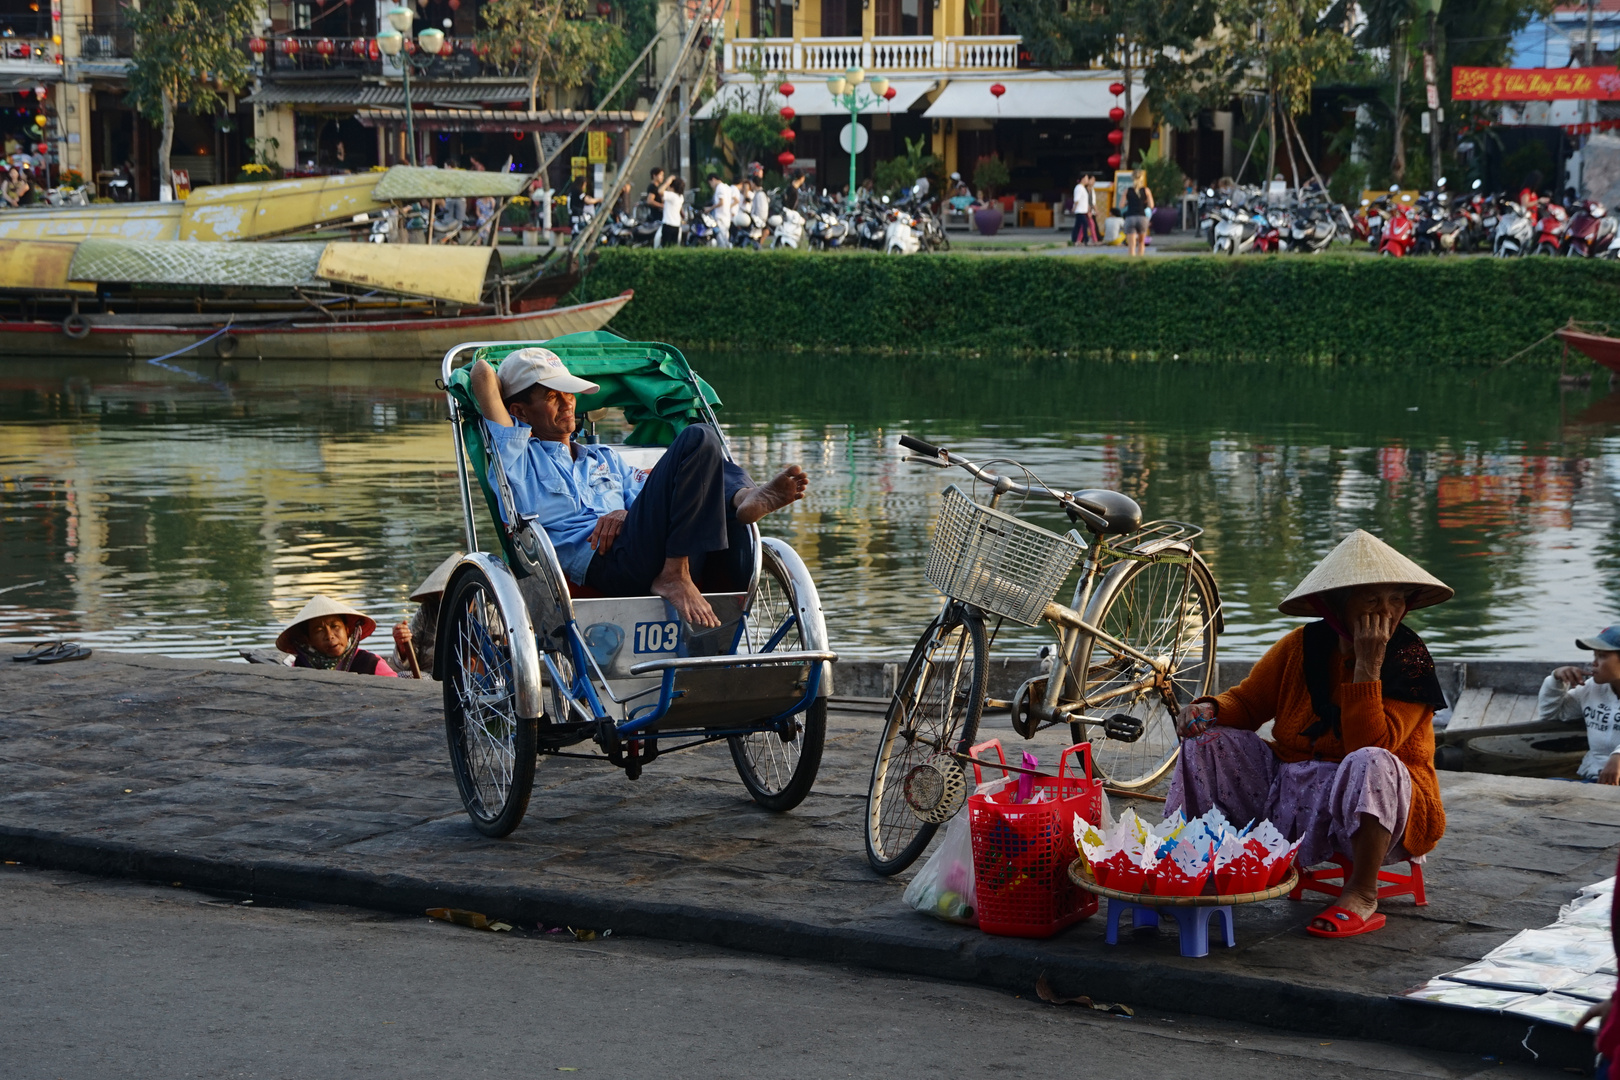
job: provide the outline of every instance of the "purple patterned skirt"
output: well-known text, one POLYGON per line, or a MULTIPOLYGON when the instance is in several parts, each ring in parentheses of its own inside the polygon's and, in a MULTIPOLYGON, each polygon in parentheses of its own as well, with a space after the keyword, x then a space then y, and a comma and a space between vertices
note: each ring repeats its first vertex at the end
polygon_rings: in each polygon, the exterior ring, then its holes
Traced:
POLYGON ((1302 868, 1327 862, 1334 853, 1350 854, 1352 834, 1360 827, 1361 814, 1371 814, 1393 837, 1384 865, 1409 860, 1402 842, 1412 799, 1411 776, 1402 762, 1389 751, 1374 746, 1353 751, 1341 761, 1279 762, 1266 742, 1251 731, 1216 726, 1204 734, 1184 741, 1165 804, 1165 816, 1179 810, 1190 819, 1218 806, 1236 826, 1267 817, 1289 840, 1302 839, 1297 861, 1302 868))

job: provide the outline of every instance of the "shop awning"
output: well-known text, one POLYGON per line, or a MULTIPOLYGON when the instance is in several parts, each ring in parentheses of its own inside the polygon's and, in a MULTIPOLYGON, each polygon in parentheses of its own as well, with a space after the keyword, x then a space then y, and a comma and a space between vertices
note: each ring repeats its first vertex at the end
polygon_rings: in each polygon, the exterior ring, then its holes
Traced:
MULTIPOLYGON (((773 111, 790 104, 799 116, 847 115, 848 110, 835 104, 824 79, 817 76, 806 76, 790 80, 796 91, 790 98, 777 93, 769 93, 767 107, 773 111)), ((751 110, 756 107, 761 89, 759 84, 748 79, 722 84, 715 96, 708 101, 696 115, 696 119, 712 119, 723 105, 751 110)), ((924 94, 932 90, 939 82, 935 79, 893 79, 889 84, 897 93, 892 100, 864 107, 860 114, 867 115, 887 112, 897 114, 905 113, 924 94)))
MULTIPOLYGON (((589 113, 584 110, 545 110, 530 112, 526 110, 413 108, 412 120, 417 128, 425 130, 478 131, 565 131, 583 122, 589 113)), ((622 130, 628 125, 639 125, 646 120, 645 110, 606 110, 596 115, 591 124, 591 130, 622 130)), ((356 119, 364 125, 403 125, 407 122, 404 108, 364 108, 356 111, 356 119)))
POLYGON ((452 198, 512 197, 522 192, 529 178, 526 174, 419 167, 396 165, 389 169, 376 184, 371 197, 381 202, 452 198))
POLYGON ((923 115, 929 118, 1038 119, 1106 119, 1109 111, 1117 104, 1123 106, 1123 96, 1117 101, 1107 87, 1120 79, 1118 73, 1089 72, 1037 72, 1010 74, 1005 76, 952 79, 923 115), (990 86, 1000 83, 1006 90, 999 100, 990 92, 990 86))
MULTIPOLYGON (((357 106, 404 106, 403 83, 370 84, 323 82, 306 84, 267 83, 245 101, 258 105, 285 104, 357 106)), ((527 83, 490 82, 470 82, 445 85, 412 81, 412 102, 418 108, 442 104, 517 103, 528 104, 529 90, 527 83)))

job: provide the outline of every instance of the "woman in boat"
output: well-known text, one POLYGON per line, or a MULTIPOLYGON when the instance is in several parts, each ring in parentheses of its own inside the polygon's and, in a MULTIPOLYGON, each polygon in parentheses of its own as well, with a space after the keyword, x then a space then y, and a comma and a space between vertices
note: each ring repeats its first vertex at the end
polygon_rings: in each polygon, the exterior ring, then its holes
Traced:
POLYGON ((1272 647, 1238 686, 1215 697, 1198 698, 1182 710, 1177 727, 1184 740, 1166 803, 1166 814, 1179 810, 1190 818, 1217 806, 1236 824, 1268 817, 1290 840, 1300 840, 1297 864, 1304 868, 1347 854, 1353 863, 1342 896, 1309 924, 1307 931, 1320 937, 1347 937, 1380 929, 1386 917, 1376 913, 1379 866, 1426 856, 1443 834, 1446 823, 1434 767, 1433 714, 1445 705, 1430 654, 1420 638, 1401 622, 1408 611, 1450 600, 1452 589, 1370 534, 1357 529, 1318 565, 1278 608, 1286 615, 1317 615, 1320 620, 1294 630, 1272 647), (1275 721, 1269 743, 1254 733, 1267 721, 1275 721))
POLYGON ((408 597, 420 605, 408 620, 395 625, 392 632, 395 648, 391 661, 402 677, 412 677, 411 655, 415 656, 417 667, 426 677, 430 677, 435 664, 436 631, 442 597, 450 576, 463 554, 458 552, 445 559, 408 597))
POLYGON ((293 667, 394 677, 397 673, 384 659, 357 646, 376 629, 375 621, 352 607, 322 595, 317 595, 308 602, 276 640, 277 649, 294 656, 293 667))

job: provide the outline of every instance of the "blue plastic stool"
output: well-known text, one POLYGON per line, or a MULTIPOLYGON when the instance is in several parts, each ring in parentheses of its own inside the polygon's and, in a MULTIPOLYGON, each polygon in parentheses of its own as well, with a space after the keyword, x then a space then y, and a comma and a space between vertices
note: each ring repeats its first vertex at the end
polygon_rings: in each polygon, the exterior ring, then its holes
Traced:
POLYGON ((1231 906, 1216 906, 1168 907, 1161 909, 1108 898, 1108 914, 1105 942, 1113 946, 1118 943, 1120 917, 1123 912, 1130 912, 1134 928, 1158 927, 1162 912, 1174 916, 1179 926, 1180 949, 1182 956, 1196 958, 1208 955, 1211 920, 1218 916, 1216 927, 1227 947, 1235 947, 1231 906))

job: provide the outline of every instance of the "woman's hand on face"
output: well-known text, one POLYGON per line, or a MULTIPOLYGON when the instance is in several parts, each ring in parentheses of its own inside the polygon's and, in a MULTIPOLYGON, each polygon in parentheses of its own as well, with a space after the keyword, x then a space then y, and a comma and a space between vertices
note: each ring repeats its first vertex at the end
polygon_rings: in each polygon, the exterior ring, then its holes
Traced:
POLYGON ((1216 713, 1215 706, 1209 702, 1196 702, 1183 707, 1177 719, 1176 727, 1178 735, 1182 738, 1191 738, 1202 734, 1214 724, 1216 713))
POLYGON ((1557 668, 1552 674, 1555 680, 1564 686, 1572 689, 1583 684, 1590 674, 1586 669, 1571 665, 1557 668))
POLYGON ((1354 617, 1351 627, 1355 659, 1355 682, 1373 681, 1380 678, 1386 648, 1401 619, 1399 614, 1384 612, 1365 612, 1354 617))

